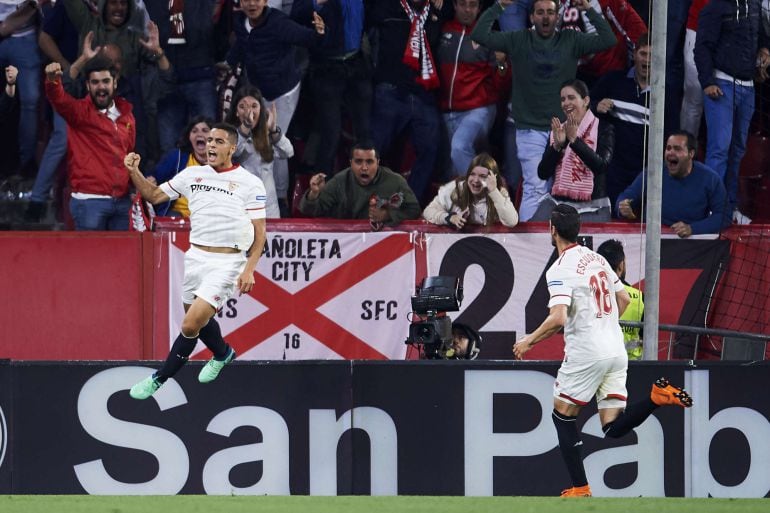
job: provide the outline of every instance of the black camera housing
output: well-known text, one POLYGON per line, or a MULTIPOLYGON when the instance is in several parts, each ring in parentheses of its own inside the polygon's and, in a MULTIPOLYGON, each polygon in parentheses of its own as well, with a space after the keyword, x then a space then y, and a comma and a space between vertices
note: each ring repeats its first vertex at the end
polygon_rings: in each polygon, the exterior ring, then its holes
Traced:
POLYGON ((452 321, 446 312, 453 311, 458 311, 463 298, 463 290, 459 278, 446 276, 425 277, 420 287, 416 287, 416 294, 411 298, 412 308, 412 322, 409 327, 409 335, 405 343, 420 346, 422 355, 428 359, 446 359, 446 352, 452 345, 452 321))

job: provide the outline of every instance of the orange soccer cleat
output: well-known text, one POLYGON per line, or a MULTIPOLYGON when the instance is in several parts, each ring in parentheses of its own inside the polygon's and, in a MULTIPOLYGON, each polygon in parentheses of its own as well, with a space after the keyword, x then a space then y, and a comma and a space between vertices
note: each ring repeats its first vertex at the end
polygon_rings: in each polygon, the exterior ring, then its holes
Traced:
POLYGON ((658 406, 669 405, 674 405, 688 408, 693 405, 693 400, 684 389, 671 385, 667 378, 661 377, 653 384, 650 395, 651 400, 658 406))
POLYGON ((573 487, 562 491, 560 497, 591 497, 592 495, 591 490, 589 485, 584 485, 586 486, 573 487))

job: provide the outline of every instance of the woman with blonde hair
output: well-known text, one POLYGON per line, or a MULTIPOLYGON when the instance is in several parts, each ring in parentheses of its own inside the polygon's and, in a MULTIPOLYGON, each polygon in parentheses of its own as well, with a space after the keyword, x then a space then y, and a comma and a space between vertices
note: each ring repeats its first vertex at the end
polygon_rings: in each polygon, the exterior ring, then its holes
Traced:
POLYGON ((434 224, 451 226, 457 229, 463 229, 467 224, 474 225, 489 226, 499 222, 507 227, 514 227, 518 222, 518 214, 512 202, 495 160, 488 153, 482 153, 473 158, 464 177, 459 177, 441 187, 436 196, 423 212, 423 218, 434 224))

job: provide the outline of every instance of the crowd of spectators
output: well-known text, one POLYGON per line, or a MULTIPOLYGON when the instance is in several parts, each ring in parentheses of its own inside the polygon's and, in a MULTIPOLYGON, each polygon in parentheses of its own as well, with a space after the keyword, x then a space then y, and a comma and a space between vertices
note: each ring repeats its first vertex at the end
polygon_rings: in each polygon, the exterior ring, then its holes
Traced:
MULTIPOLYGON (((188 167, 206 164, 206 138, 213 123, 225 120, 237 129, 239 139, 234 161, 263 180, 268 194, 267 218, 290 217, 297 174, 311 176, 294 205, 294 215, 370 220, 373 229, 416 218, 452 228, 548 219, 553 206, 566 202, 578 209, 584 221, 640 220, 649 133, 651 56, 656 51, 648 34, 649 0, 0 0, 0 128, 18 141, 4 162, 0 180, 21 177, 33 182, 25 214, 30 223, 42 220, 51 204, 65 204, 57 216, 69 218, 76 229, 127 229, 131 191, 122 158, 132 150, 142 156, 142 172, 160 184, 188 167)), ((764 82, 770 62, 770 14, 761 0, 685 0, 669 4, 667 39, 665 155, 663 221, 679 236, 718 231, 731 222, 752 222, 740 209, 739 169, 754 112, 755 82, 764 82), (705 140, 705 155, 696 153, 697 140, 705 140)), ((186 206, 178 201, 158 208, 159 215, 186 215, 186 206)))

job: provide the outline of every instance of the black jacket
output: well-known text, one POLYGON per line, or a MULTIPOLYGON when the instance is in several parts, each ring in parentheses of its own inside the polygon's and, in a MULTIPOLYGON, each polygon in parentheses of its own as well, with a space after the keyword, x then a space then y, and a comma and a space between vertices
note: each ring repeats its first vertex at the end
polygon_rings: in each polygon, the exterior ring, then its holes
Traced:
POLYGON ((767 37, 761 22, 761 9, 760 0, 712 0, 704 6, 699 15, 696 41, 694 49, 694 57, 702 89, 715 84, 714 70, 718 69, 740 80, 752 80, 756 72, 756 60, 758 49, 767 46, 767 37))

